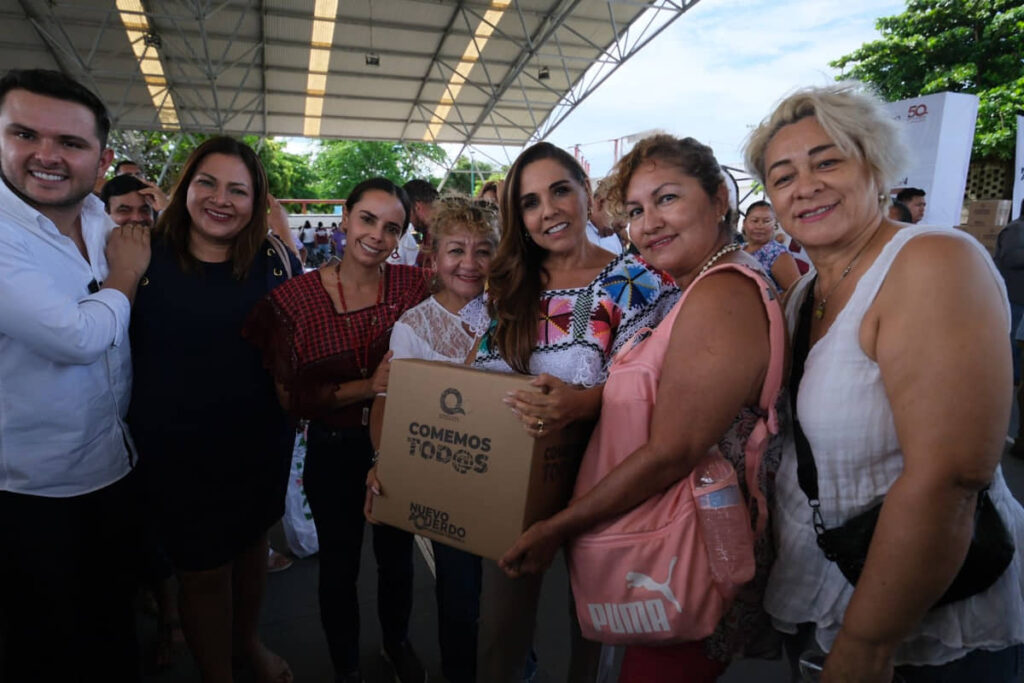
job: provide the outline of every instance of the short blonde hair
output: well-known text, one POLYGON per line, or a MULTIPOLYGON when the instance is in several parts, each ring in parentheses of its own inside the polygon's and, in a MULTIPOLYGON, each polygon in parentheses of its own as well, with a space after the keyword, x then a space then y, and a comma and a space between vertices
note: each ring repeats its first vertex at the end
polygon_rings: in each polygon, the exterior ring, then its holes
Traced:
POLYGON ((497 211, 493 204, 484 200, 475 199, 459 194, 452 193, 443 196, 433 202, 434 211, 431 222, 432 243, 435 248, 441 238, 463 230, 476 237, 485 239, 496 247, 498 242, 497 211))
POLYGON ((851 81, 822 87, 812 87, 801 89, 784 98, 750 135, 745 146, 744 156, 747 170, 764 184, 765 180, 765 150, 779 129, 812 115, 842 152, 865 163, 869 167, 878 192, 886 195, 907 163, 908 152, 896 123, 883 106, 883 102, 858 82, 851 81))

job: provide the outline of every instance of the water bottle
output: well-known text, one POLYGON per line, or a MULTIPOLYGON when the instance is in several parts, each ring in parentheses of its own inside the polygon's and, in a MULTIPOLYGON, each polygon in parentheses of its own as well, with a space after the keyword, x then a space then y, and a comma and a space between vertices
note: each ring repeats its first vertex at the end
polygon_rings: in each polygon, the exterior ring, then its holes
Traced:
POLYGON ((752 579, 755 571, 752 534, 748 515, 733 466, 716 450, 697 465, 694 481, 694 496, 712 572, 715 580, 720 583, 743 584, 752 579))

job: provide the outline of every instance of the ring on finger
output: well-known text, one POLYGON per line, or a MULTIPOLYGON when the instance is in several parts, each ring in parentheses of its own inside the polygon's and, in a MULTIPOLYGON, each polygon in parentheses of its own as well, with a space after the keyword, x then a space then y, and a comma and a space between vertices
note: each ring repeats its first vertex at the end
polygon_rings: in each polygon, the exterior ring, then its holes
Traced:
POLYGON ((539 418, 538 418, 536 426, 536 430, 539 432, 543 432, 545 425, 543 419, 539 418))

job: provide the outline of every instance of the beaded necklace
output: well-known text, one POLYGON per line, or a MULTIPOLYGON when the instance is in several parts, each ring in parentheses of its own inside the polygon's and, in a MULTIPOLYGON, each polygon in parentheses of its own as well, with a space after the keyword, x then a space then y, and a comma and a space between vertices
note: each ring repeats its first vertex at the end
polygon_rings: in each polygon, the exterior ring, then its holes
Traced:
MULTIPOLYGON (((372 343, 376 336, 377 330, 378 315, 375 313, 371 318, 369 331, 365 345, 361 347, 363 357, 359 358, 359 351, 357 347, 357 362, 359 362, 361 376, 365 379, 368 375, 369 353, 372 343)), ((341 261, 335 268, 337 280, 337 290, 343 315, 349 313, 341 279, 341 261)), ((379 275, 377 298, 374 307, 378 306, 383 302, 384 288, 384 272, 382 266, 379 275)), ((351 318, 346 315, 345 322, 348 327, 352 326, 351 318)))

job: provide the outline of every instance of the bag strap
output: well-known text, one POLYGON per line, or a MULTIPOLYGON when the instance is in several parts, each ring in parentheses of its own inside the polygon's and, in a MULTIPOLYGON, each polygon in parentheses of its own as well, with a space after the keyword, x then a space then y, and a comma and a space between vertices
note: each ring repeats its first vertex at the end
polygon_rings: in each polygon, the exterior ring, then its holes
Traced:
POLYGON ((807 294, 799 310, 794 338, 789 389, 793 431, 797 457, 797 472, 799 486, 806 496, 812 511, 812 519, 816 535, 821 536, 826 530, 820 508, 818 473, 809 442, 801 427, 797 412, 797 397, 810 347, 810 333, 812 312, 814 305, 814 288, 816 284, 816 275, 807 288, 807 294))
POLYGON ((729 269, 745 275, 753 280, 759 290, 769 324, 769 336, 770 352, 768 368, 759 399, 759 407, 763 414, 757 421, 747 440, 744 452, 745 468, 745 478, 749 495, 757 506, 757 517, 755 531, 758 537, 765 531, 768 515, 766 499, 758 484, 757 478, 762 458, 770 437, 779 433, 779 424, 776 406, 781 389, 784 367, 785 341, 786 329, 776 290, 756 270, 741 264, 727 263, 713 267, 697 278, 689 289, 700 279, 718 271, 729 269))
POLYGON ((271 243, 281 263, 287 279, 291 279, 293 275, 291 263, 289 257, 290 250, 278 236, 272 232, 268 232, 267 238, 271 243))

